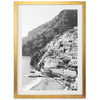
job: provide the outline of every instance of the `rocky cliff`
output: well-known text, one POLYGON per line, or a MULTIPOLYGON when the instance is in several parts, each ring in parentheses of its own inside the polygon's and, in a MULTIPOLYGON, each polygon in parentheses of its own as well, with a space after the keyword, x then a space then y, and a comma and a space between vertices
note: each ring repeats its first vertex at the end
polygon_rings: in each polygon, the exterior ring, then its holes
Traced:
POLYGON ((55 35, 59 34, 63 34, 63 32, 68 31, 66 30, 71 29, 75 26, 77 26, 77 10, 63 10, 50 21, 42 25, 41 25, 38 27, 29 32, 27 37, 23 38, 22 43, 23 47, 22 45, 22 55, 25 56, 33 56, 31 55, 35 54, 45 47, 54 37, 55 35))

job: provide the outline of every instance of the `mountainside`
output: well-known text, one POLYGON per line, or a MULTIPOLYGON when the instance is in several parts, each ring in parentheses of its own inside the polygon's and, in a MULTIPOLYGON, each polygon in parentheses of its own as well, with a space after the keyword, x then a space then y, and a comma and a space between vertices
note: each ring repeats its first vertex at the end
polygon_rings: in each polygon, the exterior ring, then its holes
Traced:
MULTIPOLYGON (((78 59, 78 36, 77 27, 72 28, 74 29, 70 29, 62 34, 63 35, 56 35, 50 43, 48 43, 42 52, 38 52, 37 54, 32 57, 31 61, 31 65, 32 65, 34 69, 38 70, 41 74, 42 75, 49 77, 47 78, 43 78, 45 79, 31 89, 39 90, 52 89, 62 90, 67 88, 67 90, 77 90, 77 84, 78 68, 77 57, 78 59), (51 86, 53 85, 52 84, 56 85, 56 88, 51 86), (52 77, 52 81, 51 83, 51 79, 52 77), (45 84, 46 83, 48 84, 45 84), (51 87, 53 88, 50 88, 51 87)), ((34 72, 33 77, 35 74, 34 72)))
MULTIPOLYGON (((37 57, 36 55, 39 55, 40 56, 39 60, 40 59, 42 55, 43 55, 45 51, 43 50, 46 45, 51 41, 52 41, 55 36, 57 35, 61 35, 66 31, 68 31, 68 29, 72 29, 75 26, 77 26, 77 10, 64 10, 62 11, 50 21, 42 25, 41 25, 38 27, 29 32, 28 36, 24 38, 23 37, 22 44, 22 55, 25 56, 33 56, 35 55, 37 57), (41 54, 37 52, 42 52, 41 54)), ((38 61, 38 58, 37 59, 38 61)))

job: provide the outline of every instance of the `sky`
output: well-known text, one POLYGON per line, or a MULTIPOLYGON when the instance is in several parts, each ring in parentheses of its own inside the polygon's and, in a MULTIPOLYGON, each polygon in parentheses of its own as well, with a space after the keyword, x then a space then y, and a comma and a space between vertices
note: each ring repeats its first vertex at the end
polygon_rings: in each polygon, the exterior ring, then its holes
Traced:
POLYGON ((22 21, 22 37, 24 37, 28 35, 28 32, 37 27, 40 25, 41 25, 51 20, 63 10, 66 9, 74 9, 76 8, 70 5, 21 5, 21 15, 22 19, 21 17, 22 21))

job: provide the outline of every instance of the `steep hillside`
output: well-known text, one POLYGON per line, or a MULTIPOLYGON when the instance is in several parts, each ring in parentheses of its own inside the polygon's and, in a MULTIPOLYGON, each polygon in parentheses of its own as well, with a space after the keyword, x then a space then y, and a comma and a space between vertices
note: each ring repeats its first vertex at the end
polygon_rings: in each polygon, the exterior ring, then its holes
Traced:
POLYGON ((77 90, 77 81, 76 81, 78 74, 78 66, 77 62, 78 54, 78 38, 77 27, 72 28, 74 29, 70 29, 62 34, 63 35, 56 35, 51 42, 47 44, 43 51, 44 52, 40 52, 36 54, 38 55, 32 57, 31 62, 31 66, 32 64, 33 68, 41 72, 41 74, 46 76, 49 77, 47 81, 47 79, 43 79, 46 80, 41 82, 42 83, 38 83, 41 85, 37 85, 37 86, 33 88, 37 90, 40 89, 40 90, 45 89, 50 89, 48 88, 52 85, 50 84, 58 84, 57 88, 53 87, 51 88, 54 89, 59 89, 61 90, 66 88, 67 86, 67 89, 76 90, 77 90), (52 78, 52 83, 50 83, 49 78, 52 78), (45 85, 45 81, 49 83, 45 85))
POLYGON ((38 27, 29 32, 28 36, 24 38, 23 37, 22 46, 23 44, 22 51, 22 55, 25 56, 31 56, 35 54, 39 54, 37 53, 39 52, 56 36, 54 35, 60 35, 64 33, 62 32, 68 31, 66 30, 71 29, 75 26, 77 26, 77 10, 64 10, 62 11, 50 21, 42 25, 41 25, 38 27))

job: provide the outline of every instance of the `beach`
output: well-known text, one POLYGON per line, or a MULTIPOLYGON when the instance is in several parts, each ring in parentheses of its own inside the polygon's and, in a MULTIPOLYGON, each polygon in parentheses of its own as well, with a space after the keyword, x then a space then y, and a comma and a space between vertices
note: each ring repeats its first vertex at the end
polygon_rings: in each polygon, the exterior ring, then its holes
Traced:
POLYGON ((24 56, 26 57, 22 57, 22 86, 24 90, 62 90, 66 87, 65 86, 59 83, 59 82, 52 78, 46 77, 42 77, 32 78, 27 76, 30 75, 30 71, 32 71, 30 64, 30 57, 24 56))

